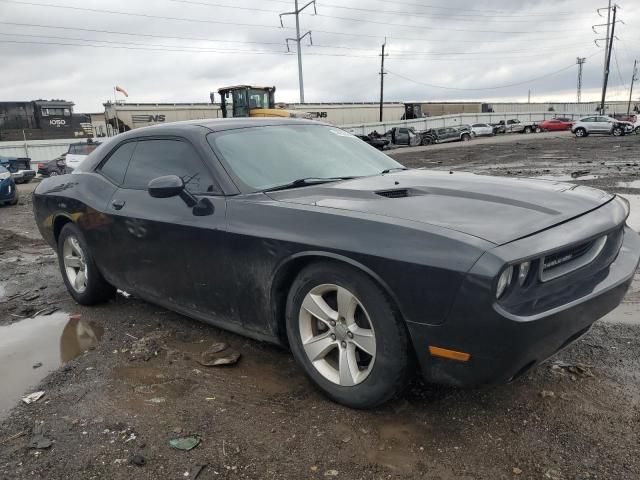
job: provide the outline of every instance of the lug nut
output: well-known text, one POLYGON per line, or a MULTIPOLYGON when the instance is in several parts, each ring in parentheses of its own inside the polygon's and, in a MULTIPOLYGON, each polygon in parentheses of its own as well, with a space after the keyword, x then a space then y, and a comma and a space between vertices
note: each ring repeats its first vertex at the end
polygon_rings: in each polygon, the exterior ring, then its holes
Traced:
POLYGON ((353 333, 349 331, 347 334, 349 338, 353 338, 353 333))
POLYGON ((333 320, 331 320, 330 323, 331 326, 336 326, 336 322, 333 320))
POLYGON ((345 348, 346 348, 347 345, 346 342, 342 341, 341 344, 342 347, 345 348))
POLYGON ((335 334, 331 334, 330 336, 332 340, 336 340, 336 336, 335 334))

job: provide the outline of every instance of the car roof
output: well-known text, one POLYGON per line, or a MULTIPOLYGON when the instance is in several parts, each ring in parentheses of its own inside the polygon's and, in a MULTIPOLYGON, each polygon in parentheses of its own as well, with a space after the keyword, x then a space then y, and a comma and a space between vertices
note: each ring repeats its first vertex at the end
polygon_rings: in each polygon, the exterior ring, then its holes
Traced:
POLYGON ((158 124, 129 131, 118 135, 118 138, 152 135, 160 135, 171 132, 173 134, 180 130, 195 130, 199 128, 203 128, 207 129, 211 132, 217 132, 244 128, 285 125, 316 125, 332 126, 329 124, 317 121, 293 118, 271 117, 256 117, 254 118, 201 119, 158 124))

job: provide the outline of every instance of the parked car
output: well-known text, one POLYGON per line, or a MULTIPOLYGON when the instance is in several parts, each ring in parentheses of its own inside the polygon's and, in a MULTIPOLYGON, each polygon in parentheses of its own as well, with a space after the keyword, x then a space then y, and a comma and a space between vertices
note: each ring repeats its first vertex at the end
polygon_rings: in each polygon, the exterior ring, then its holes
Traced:
POLYGON ((382 137, 376 137, 369 135, 355 135, 359 138, 370 145, 380 150, 382 150, 390 144, 390 140, 386 138, 382 137))
POLYGON ((538 125, 534 122, 523 122, 518 119, 510 119, 506 120, 502 120, 497 123, 492 125, 499 128, 499 133, 527 133, 527 134, 541 131, 538 125))
POLYGON ((13 179, 16 184, 24 183, 28 183, 36 176, 36 171, 31 169, 31 159, 26 157, 16 157, 0 156, 0 165, 7 169, 12 175, 13 179))
POLYGON ((429 382, 461 386, 511 381, 581 337, 596 320, 619 305, 633 279, 640 259, 640 236, 625 224, 630 204, 616 195, 587 187, 542 180, 512 179, 445 171, 410 170, 335 126, 306 120, 233 118, 194 121, 136 129, 113 137, 70 174, 43 179, 33 195, 35 221, 44 239, 57 251, 62 278, 72 298, 85 306, 106 301, 120 288, 143 299, 243 335, 288 346, 304 372, 329 398, 355 408, 373 407, 396 396, 419 369, 429 382))
POLYGON ((458 127, 445 127, 434 129, 429 129, 422 133, 421 145, 426 145, 459 141, 468 141, 472 139, 472 132, 462 125, 458 127))
POLYGON ((472 125, 471 130, 473 136, 491 136, 495 135, 494 128, 493 126, 485 123, 478 123, 472 125))
POLYGON ((86 142, 78 142, 70 144, 65 159, 66 169, 67 173, 71 172, 79 166, 85 158, 99 146, 101 142, 96 142, 89 138, 86 142))
POLYGON ((15 182, 11 173, 5 167, 0 165, 0 204, 5 205, 13 205, 17 204, 19 198, 15 182))
POLYGON ((421 135, 416 132, 413 128, 407 127, 393 127, 381 138, 386 138, 390 143, 391 145, 404 146, 417 146, 421 144, 421 135))
POLYGON ((640 117, 638 117, 638 118, 634 124, 634 130, 635 134, 640 134, 640 117))
POLYGON ((607 116, 594 115, 582 118, 572 126, 571 131, 577 137, 584 137, 593 134, 604 134, 618 136, 625 135, 628 129, 633 130, 629 126, 628 122, 621 122, 611 117, 607 116))
POLYGON ((66 153, 54 159, 47 162, 37 164, 37 173, 42 176, 46 177, 66 174, 66 166, 65 159, 66 153))
POLYGON ((542 131, 563 131, 570 130, 574 122, 573 121, 569 121, 558 119, 551 119, 549 120, 545 120, 539 123, 538 126, 542 131))

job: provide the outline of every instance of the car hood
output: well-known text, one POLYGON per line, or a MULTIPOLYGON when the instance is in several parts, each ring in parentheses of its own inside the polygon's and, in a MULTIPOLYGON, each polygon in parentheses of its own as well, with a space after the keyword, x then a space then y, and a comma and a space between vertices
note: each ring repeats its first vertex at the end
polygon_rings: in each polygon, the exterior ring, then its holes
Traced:
POLYGON ((270 197, 278 201, 365 213, 434 225, 471 235, 499 245, 530 235, 589 212, 610 201, 615 196, 593 188, 555 181, 530 179, 513 179, 456 172, 409 170, 401 172, 281 191, 268 192, 270 197))

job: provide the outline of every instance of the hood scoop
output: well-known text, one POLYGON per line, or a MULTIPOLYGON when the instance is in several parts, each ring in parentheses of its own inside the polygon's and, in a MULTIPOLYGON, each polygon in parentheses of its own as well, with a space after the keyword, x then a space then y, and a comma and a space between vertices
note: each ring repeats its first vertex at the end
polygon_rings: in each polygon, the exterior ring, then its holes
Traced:
POLYGON ((388 198, 404 198, 409 196, 410 195, 409 190, 405 188, 406 189, 398 189, 378 191, 374 192, 378 195, 381 196, 388 198))

